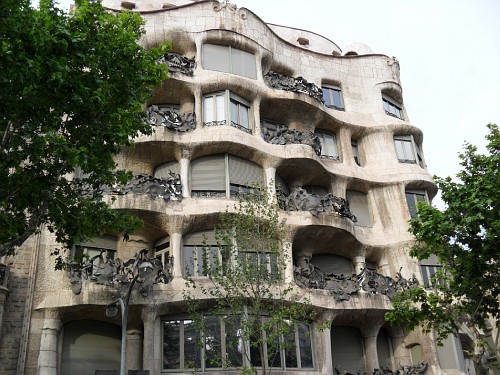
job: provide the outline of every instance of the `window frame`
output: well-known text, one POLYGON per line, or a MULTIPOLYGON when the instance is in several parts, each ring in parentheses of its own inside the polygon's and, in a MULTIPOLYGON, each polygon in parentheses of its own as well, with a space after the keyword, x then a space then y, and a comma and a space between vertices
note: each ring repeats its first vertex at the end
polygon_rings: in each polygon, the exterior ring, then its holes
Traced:
MULTIPOLYGON (((210 266, 205 264, 203 251, 208 247, 210 250, 210 255, 211 259, 215 259, 219 262, 222 262, 222 257, 220 249, 217 245, 213 230, 206 230, 208 231, 191 232, 182 237, 182 263, 183 265, 182 274, 185 279, 189 277, 196 278, 205 278, 207 277, 204 266, 210 266), (200 242, 185 237, 195 236, 196 235, 204 237, 200 242), (192 248, 191 253, 194 258, 188 258, 187 247, 192 248), (189 274, 190 270, 192 264, 192 274, 189 274)), ((209 260, 211 265, 213 261, 209 260)))
POLYGON ((233 74, 255 80, 257 79, 257 64, 256 57, 255 53, 250 52, 227 45, 216 44, 212 43, 203 43, 202 48, 202 63, 203 69, 212 71, 216 71, 226 73, 233 74), (215 69, 206 66, 209 65, 206 60, 208 56, 207 53, 208 48, 205 46, 216 46, 219 48, 223 48, 227 50, 227 54, 222 56, 216 56, 220 59, 228 59, 223 63, 227 63, 228 68, 219 66, 215 69), (251 71, 247 74, 240 74, 243 73, 239 71, 236 64, 238 59, 242 61, 248 58, 247 62, 250 62, 250 55, 253 56, 253 62, 251 71), (240 57, 236 56, 240 53, 240 57))
POLYGON ((211 93, 203 95, 202 111, 203 113, 203 125, 206 127, 229 125, 249 134, 253 134, 254 126, 254 118, 251 103, 227 89, 225 90, 211 93), (209 108, 207 108, 209 98, 213 98, 212 111, 210 118, 211 120, 207 122, 209 108), (224 106, 222 115, 218 112, 222 109, 218 104, 217 98, 222 97, 224 106), (241 114, 244 113, 241 109, 245 108, 247 124, 242 124, 242 118, 241 114), (237 109, 237 118, 233 120, 233 105, 236 105, 237 109))
MULTIPOLYGON (((264 188, 266 183, 265 178, 265 173, 262 166, 250 160, 228 153, 222 154, 215 154, 211 156, 223 155, 224 159, 224 168, 225 190, 193 190, 191 183, 193 179, 193 169, 191 166, 189 175, 190 187, 190 193, 192 197, 203 197, 205 192, 209 192, 210 197, 212 192, 214 197, 227 198, 237 197, 240 193, 244 194, 250 192, 252 185, 238 184, 232 181, 230 170, 230 159, 231 157, 244 160, 245 161, 251 163, 259 168, 262 175, 261 184, 264 188)), ((193 159, 198 160, 204 157, 193 159)))
POLYGON ((418 164, 421 168, 425 168, 425 163, 422 154, 418 145, 415 141, 413 135, 393 135, 393 141, 397 158, 400 163, 411 164, 418 164), (409 143, 411 155, 406 155, 406 150, 405 143, 409 143), (399 151, 398 147, 398 143, 401 143, 400 147, 402 154, 399 151), (407 156, 413 157, 413 159, 408 159, 407 156))
POLYGON ((327 84, 321 85, 322 92, 322 96, 324 105, 328 108, 333 109, 340 111, 345 111, 345 104, 343 99, 342 90, 339 86, 327 84), (336 103, 334 92, 338 93, 338 96, 340 103, 336 103), (327 96, 330 104, 326 104, 325 96, 327 96))
MULTIPOLYGON (((271 367, 280 371, 294 370, 292 371, 315 371, 317 364, 315 353, 315 345, 314 334, 315 330, 314 323, 302 322, 295 322, 292 329, 295 346, 293 349, 295 352, 296 367, 287 366, 286 359, 286 349, 282 344, 287 339, 282 333, 279 339, 280 351, 279 359, 280 367, 271 367), (300 344, 301 336, 300 328, 307 328, 308 339, 308 347, 304 348, 309 350, 310 354, 309 358, 303 357, 300 344), (312 367, 306 367, 306 361, 310 361, 312 367)), ((165 323, 172 322, 180 322, 179 327, 179 333, 177 346, 178 350, 179 368, 164 368, 164 359, 165 353, 164 349, 161 350, 161 373, 184 372, 189 372, 195 370, 186 366, 185 354, 184 325, 184 321, 193 321, 189 317, 183 315, 179 316, 165 316, 161 318, 161 332, 160 334, 163 349, 164 347, 165 329, 165 323)), ((219 346, 221 350, 220 355, 226 358, 228 353, 228 341, 226 340, 227 326, 226 322, 228 317, 227 315, 207 315, 202 318, 218 318, 218 328, 221 340, 219 346)), ((223 370, 223 367, 210 367, 207 363, 206 349, 207 345, 206 336, 199 337, 201 343, 197 357, 200 359, 200 366, 196 371, 206 372, 223 370)), ((247 354, 241 353, 241 366, 247 367, 252 365, 252 358, 249 352, 250 348, 250 340, 241 345, 247 350, 247 354)), ((269 352, 267 342, 264 342, 264 357, 269 367, 271 364, 268 355, 269 352)), ((238 318, 240 322, 246 316, 245 311, 241 315, 232 316, 238 318)), ((259 366, 253 366, 257 368, 262 368, 259 366)), ((264 338, 267 333, 264 331, 264 338)), ((265 319, 264 315, 261 319, 265 319)))
POLYGON ((341 154, 338 139, 336 134, 331 132, 325 131, 319 129, 314 131, 314 135, 320 139, 321 145, 321 152, 320 159, 326 159, 336 161, 341 161, 341 154), (332 137, 334 146, 335 147, 336 155, 330 155, 335 153, 330 151, 327 146, 326 137, 332 137))
POLYGON ((393 98, 385 94, 382 94, 382 97, 383 107, 386 114, 392 117, 404 120, 404 116, 403 107, 401 103, 393 98))
POLYGON ((442 265, 436 264, 424 264, 420 263, 420 270, 422 277, 423 284, 424 288, 429 289, 435 289, 438 284, 443 285, 443 280, 436 277, 436 273, 442 270, 442 265))
POLYGON ((155 258, 161 261, 161 265, 162 264, 164 268, 170 261, 171 251, 171 243, 170 236, 167 235, 162 237, 155 241, 154 245, 153 246, 153 253, 155 258))
POLYGON ((405 199, 410 217, 414 218, 418 217, 417 210, 416 212, 417 208, 418 202, 423 201, 427 203, 428 205, 429 201, 428 196, 426 190, 416 189, 406 189, 405 192, 405 199), (410 203, 408 201, 408 197, 411 195, 413 199, 413 203, 412 207, 410 207, 410 203), (423 200, 418 200, 417 197, 423 197, 423 200), (413 209, 411 208, 414 207, 413 209))
POLYGON ((353 157, 356 165, 362 167, 362 163, 360 153, 359 144, 358 140, 351 139, 351 146, 353 154, 353 157))

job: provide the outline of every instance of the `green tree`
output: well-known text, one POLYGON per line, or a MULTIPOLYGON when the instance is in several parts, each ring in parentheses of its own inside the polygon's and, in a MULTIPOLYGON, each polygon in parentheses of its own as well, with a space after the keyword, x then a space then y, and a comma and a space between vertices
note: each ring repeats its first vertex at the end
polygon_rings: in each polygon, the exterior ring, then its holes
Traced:
POLYGON ((394 311, 387 314, 387 318, 396 323, 407 323, 409 330, 421 325, 427 333, 433 330, 438 334, 438 342, 461 329, 475 335, 476 345, 474 359, 480 374, 486 373, 485 367, 480 363, 486 349, 479 329, 484 328, 488 319, 493 319, 497 324, 500 319, 500 263, 500 133, 497 125, 490 123, 487 138, 487 155, 480 154, 475 146, 465 143, 463 154, 459 154, 462 168, 455 179, 434 177, 441 193, 446 208, 442 211, 430 205, 420 203, 418 207, 418 217, 411 220, 409 230, 415 237, 416 241, 410 251, 410 255, 420 260, 428 258, 432 255, 436 256, 441 266, 434 278, 435 289, 429 290, 419 287, 400 293, 394 301, 394 311))
POLYGON ((99 1, 77 1, 77 9, 70 15, 57 8, 52 0, 41 0, 39 9, 33 8, 28 0, 3 0, 0 6, 0 225, 0 256, 12 253, 44 223, 60 243, 67 246, 102 232, 106 229, 126 233, 140 226, 140 220, 122 211, 112 210, 103 200, 99 187, 124 182, 131 177, 130 173, 118 169, 113 157, 124 147, 131 144, 134 137, 140 134, 151 134, 151 127, 146 123, 143 106, 155 87, 167 78, 167 67, 156 63, 158 58, 169 49, 167 44, 148 50, 137 43, 143 32, 141 16, 128 12, 113 14, 105 11, 99 1), (74 180, 70 178, 77 168, 81 169, 83 178, 74 180))
MULTIPOLYGON (((285 269, 291 260, 287 255, 289 249, 284 248, 285 222, 279 219, 277 203, 272 203, 268 191, 256 188, 241 195, 233 213, 226 212, 221 216, 220 225, 215 229, 216 247, 206 243, 203 250, 202 267, 207 278, 203 280, 189 275, 184 293, 191 319, 195 322, 199 332, 203 332, 201 343, 205 348, 205 361, 209 367, 222 368, 237 368, 244 374, 256 374, 259 367, 263 374, 270 373, 273 368, 282 366, 282 353, 295 353, 295 333, 297 329, 303 333, 306 340, 314 333, 309 330, 309 324, 314 315, 307 298, 300 297, 294 286, 284 280, 285 269), (210 328, 215 320, 222 319, 225 323, 224 346, 221 340, 210 328)), ((192 262, 200 262, 197 258, 192 262)))

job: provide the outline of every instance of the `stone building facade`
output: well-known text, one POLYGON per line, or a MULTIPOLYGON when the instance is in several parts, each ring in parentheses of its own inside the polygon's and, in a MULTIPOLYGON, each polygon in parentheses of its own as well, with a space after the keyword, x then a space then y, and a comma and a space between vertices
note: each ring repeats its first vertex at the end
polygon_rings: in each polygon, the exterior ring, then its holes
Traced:
MULTIPOLYGON (((297 284, 320 312, 318 320, 305 326, 310 334, 303 336, 296 332, 300 348, 291 362, 273 371, 279 374, 333 374, 338 370, 371 373, 376 369, 406 367, 406 373, 449 374, 465 373, 466 367, 459 340, 450 338, 443 350, 435 347, 432 337, 390 326, 383 317, 391 308, 391 294, 416 281, 426 283, 435 263, 419 264, 408 257, 408 223, 418 200, 431 200, 436 192, 422 152, 423 133, 411 124, 404 105, 397 58, 376 54, 365 44, 352 44, 342 51, 334 42, 313 32, 265 23, 250 10, 226 2, 204 1, 102 1, 112 11, 129 10, 141 12, 146 22, 142 43, 149 48, 167 40, 172 42, 172 50, 161 62, 170 65, 170 79, 157 89, 147 109, 155 134, 141 137, 117 161, 137 176, 129 186, 110 188, 114 208, 130 210, 144 220, 145 226, 126 242, 111 233, 68 250, 68 258, 78 254, 99 255, 102 248, 107 250, 103 258, 93 258, 103 266, 100 274, 94 271, 55 272, 51 253, 57 245, 53 236, 44 229, 21 248, 15 258, 5 259, 0 288, 0 374, 92 374, 99 369, 119 368, 121 331, 121 318, 105 316, 105 307, 124 291, 106 284, 102 269, 117 259, 128 260, 145 248, 144 257, 162 260, 171 278, 152 287, 146 298, 133 290, 127 328, 127 368, 156 374, 190 374, 188 360, 196 357, 200 369, 211 374, 234 372, 211 368, 203 360, 203 348, 187 345, 193 334, 183 303, 187 259, 198 250, 203 233, 209 237, 220 213, 232 208, 235 194, 252 182, 282 186, 281 216, 287 220, 287 244, 291 254, 284 281, 297 284), (332 322, 331 328, 319 331, 314 327, 324 322, 332 322)), ((195 270, 203 280, 203 269, 195 270)))

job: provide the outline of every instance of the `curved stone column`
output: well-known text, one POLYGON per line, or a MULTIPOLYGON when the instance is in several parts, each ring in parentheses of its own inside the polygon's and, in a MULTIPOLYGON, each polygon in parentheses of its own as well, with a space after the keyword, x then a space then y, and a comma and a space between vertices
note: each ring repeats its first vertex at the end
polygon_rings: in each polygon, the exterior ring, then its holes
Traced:
POLYGON ((126 368, 132 370, 140 370, 142 367, 142 360, 143 354, 142 352, 143 348, 143 344, 142 331, 134 329, 127 331, 127 343, 126 364, 126 368))
POLYGON ((155 327, 156 311, 148 308, 144 308, 142 312, 142 319, 144 327, 143 345, 142 366, 142 370, 149 370, 151 374, 155 374, 160 372, 155 366, 157 362, 155 356, 155 327))
POLYGON ((62 321, 58 318, 54 317, 48 318, 46 317, 43 324, 38 361, 38 375, 58 375, 58 339, 62 326, 62 321))
POLYGON ((367 372, 372 372, 376 369, 380 369, 379 364, 377 346, 377 337, 380 330, 383 324, 383 320, 374 320, 369 322, 372 324, 364 324, 361 328, 360 326, 362 336, 363 336, 365 347, 365 360, 366 368, 367 372))
POLYGON ((171 255, 173 256, 173 277, 182 277, 181 250, 182 234, 177 232, 170 234, 171 255))

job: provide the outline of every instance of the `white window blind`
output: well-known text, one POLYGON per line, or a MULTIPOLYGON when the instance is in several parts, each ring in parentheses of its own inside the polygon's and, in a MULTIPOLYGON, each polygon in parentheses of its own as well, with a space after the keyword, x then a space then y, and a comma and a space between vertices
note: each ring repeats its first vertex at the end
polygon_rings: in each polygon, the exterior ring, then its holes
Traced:
POLYGON ((204 44, 202 51, 203 69, 231 73, 253 79, 257 79, 255 58, 254 54, 229 46, 225 46, 210 44, 204 44))
POLYGON ((372 219, 371 214, 368 203, 368 199, 367 194, 361 192, 349 190, 346 193, 346 198, 349 203, 349 207, 351 212, 357 217, 357 221, 354 225, 366 227, 372 227, 372 219))
POLYGON ((191 191, 226 191, 225 162, 225 154, 219 154, 217 155, 211 155, 193 160, 191 164, 191 191))
POLYGON ((230 182, 232 184, 240 185, 245 186, 250 186, 254 184, 260 184, 262 187, 264 183, 263 175, 263 171, 261 167, 254 163, 248 160, 232 155, 228 155, 228 162, 230 182))

